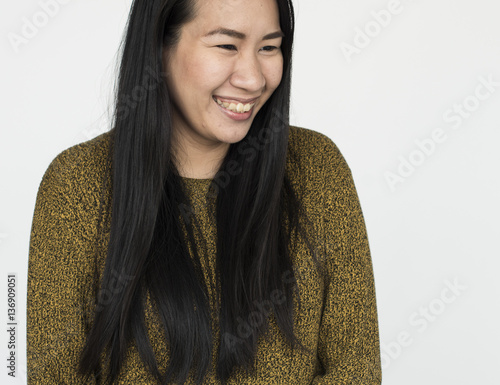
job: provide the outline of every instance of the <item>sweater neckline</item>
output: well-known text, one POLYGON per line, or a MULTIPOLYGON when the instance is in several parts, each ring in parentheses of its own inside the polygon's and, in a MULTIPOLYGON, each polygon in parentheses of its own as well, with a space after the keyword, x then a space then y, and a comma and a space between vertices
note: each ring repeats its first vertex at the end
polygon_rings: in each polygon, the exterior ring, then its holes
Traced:
POLYGON ((195 183, 207 183, 211 181, 213 180, 209 178, 201 178, 203 179, 197 178, 181 177, 182 180, 195 183))

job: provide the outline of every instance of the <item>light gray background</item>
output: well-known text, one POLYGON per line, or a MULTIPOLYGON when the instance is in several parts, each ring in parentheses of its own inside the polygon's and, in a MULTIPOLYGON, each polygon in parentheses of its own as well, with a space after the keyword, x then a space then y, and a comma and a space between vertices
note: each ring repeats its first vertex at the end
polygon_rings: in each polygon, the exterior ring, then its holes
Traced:
MULTIPOLYGON (((499 135, 500 121, 500 3, 496 0, 403 0, 399 1, 295 0, 297 19, 294 71, 292 123, 327 134, 340 148, 352 170, 366 219, 375 273, 385 385, 498 384, 500 334, 497 328, 500 290, 498 285, 500 225, 499 135), (392 188, 386 176, 406 172, 392 188), (452 111, 464 104, 463 118, 452 111), (341 47, 349 47, 357 51, 348 56, 341 47), (400 163, 411 161, 417 165, 410 169, 400 163), (372 34, 366 39, 359 37, 361 30, 372 34), (490 92, 480 84, 489 81, 490 92), (382 10, 391 9, 390 20, 382 10), (427 155, 418 146, 426 145, 427 155)), ((52 0, 4 2, 0 5, 1 94, 0 187, 0 362, 4 363, 8 353, 6 325, 7 272, 18 273, 18 376, 14 381, 7 376, 6 364, 0 367, 1 383, 25 384, 25 291, 30 227, 38 185, 50 161, 64 149, 108 130, 106 109, 114 79, 116 54, 131 0, 58 0, 59 8, 44 20, 42 5, 52 0), (16 50, 9 40, 9 34, 21 35, 24 24, 35 19, 43 26, 16 50)))

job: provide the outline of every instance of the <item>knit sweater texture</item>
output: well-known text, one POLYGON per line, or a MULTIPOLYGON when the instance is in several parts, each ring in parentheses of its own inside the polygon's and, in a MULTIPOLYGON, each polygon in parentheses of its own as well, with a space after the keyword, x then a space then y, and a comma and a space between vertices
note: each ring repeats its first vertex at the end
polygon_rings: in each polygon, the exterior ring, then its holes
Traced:
MULTIPOLYGON (((311 253, 301 238, 293 246, 291 255, 301 301, 301 310, 294 313, 294 331, 301 342, 313 351, 313 355, 291 348, 278 327, 272 313, 270 319, 270 332, 259 339, 255 361, 255 372, 250 374, 239 368, 234 371, 228 384, 374 385, 381 384, 381 365, 376 300, 372 263, 365 223, 351 171, 340 151, 329 137, 313 130, 291 126, 286 171, 303 204, 311 224, 308 233, 313 235, 326 262, 323 276, 314 269, 311 253)), ((104 133, 86 142, 73 146, 62 152, 51 162, 40 183, 35 206, 30 239, 27 300, 27 354, 28 384, 84 384, 77 372, 78 360, 86 338, 83 316, 94 276, 96 249, 99 272, 104 268, 107 237, 101 237, 97 244, 99 211, 103 186, 103 180, 109 148, 110 134, 104 133)), ((213 319, 217 319, 214 300, 215 262, 216 228, 212 213, 208 212, 206 195, 211 179, 182 178, 188 188, 194 214, 199 222, 209 255, 199 254, 208 290, 213 319)), ((162 327, 155 317, 154 306, 148 301, 145 308, 145 323, 161 371, 165 370, 169 361, 167 344, 162 327)), ((157 384, 140 359, 137 349, 131 345, 117 384, 157 384)), ((215 375, 217 345, 215 346, 212 367, 206 377, 206 384, 220 384, 215 375)), ((103 211, 109 210, 111 199, 111 192, 104 198, 103 211)), ((251 320, 244 320, 244 327, 251 327, 251 320)), ((215 345, 220 337, 217 333, 214 337, 215 345)), ((194 384, 192 375, 186 384, 194 384)), ((195 233, 197 242, 201 234, 195 233)))

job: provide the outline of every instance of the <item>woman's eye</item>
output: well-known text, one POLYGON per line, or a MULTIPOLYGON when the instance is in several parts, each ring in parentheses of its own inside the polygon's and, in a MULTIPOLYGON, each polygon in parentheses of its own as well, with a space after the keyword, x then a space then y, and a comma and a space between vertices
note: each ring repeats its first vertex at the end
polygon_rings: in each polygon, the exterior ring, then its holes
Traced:
POLYGON ((268 52, 272 52, 278 49, 278 47, 274 46, 266 46, 262 48, 262 50, 268 52))
POLYGON ((217 47, 227 50, 236 50, 236 47, 233 45, 217 45, 217 47))

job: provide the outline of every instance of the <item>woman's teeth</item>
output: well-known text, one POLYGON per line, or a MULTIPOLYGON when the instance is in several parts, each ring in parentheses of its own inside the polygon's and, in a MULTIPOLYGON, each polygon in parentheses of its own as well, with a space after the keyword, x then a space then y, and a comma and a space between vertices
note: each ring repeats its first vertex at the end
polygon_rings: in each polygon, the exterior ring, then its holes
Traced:
POLYGON ((250 111, 255 104, 256 103, 247 103, 249 104, 237 103, 239 104, 233 103, 223 102, 216 98, 215 97, 216 102, 221 106, 233 112, 240 113, 244 113, 250 111))

